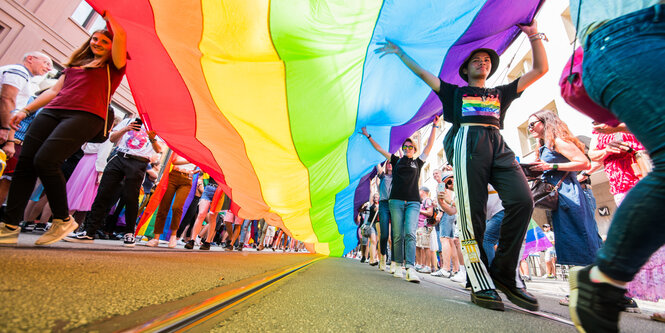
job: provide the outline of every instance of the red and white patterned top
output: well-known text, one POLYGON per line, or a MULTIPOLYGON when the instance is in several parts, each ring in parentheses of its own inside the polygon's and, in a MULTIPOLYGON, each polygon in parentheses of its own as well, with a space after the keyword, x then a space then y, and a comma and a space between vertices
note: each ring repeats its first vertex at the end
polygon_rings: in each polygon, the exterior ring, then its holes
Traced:
MULTIPOLYGON (((625 152, 618 154, 611 153, 604 158, 604 169, 610 184, 610 192, 614 195, 627 192, 640 180, 635 174, 631 165, 634 161, 633 154, 625 152)), ((633 134, 625 133, 624 132, 611 134, 599 134, 594 132, 598 137, 596 149, 600 150, 605 149, 607 145, 615 139, 615 135, 620 136, 622 141, 629 144, 635 151, 645 150, 644 146, 639 142, 633 134)))

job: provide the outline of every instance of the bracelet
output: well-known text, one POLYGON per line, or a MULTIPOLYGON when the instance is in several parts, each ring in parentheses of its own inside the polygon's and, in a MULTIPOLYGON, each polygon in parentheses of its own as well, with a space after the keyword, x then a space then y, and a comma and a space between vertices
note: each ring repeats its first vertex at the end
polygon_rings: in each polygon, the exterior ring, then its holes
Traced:
POLYGON ((537 34, 529 35, 528 37, 530 41, 534 41, 538 39, 539 39, 543 40, 547 42, 549 41, 545 34, 543 33, 535 33, 537 34))
POLYGON ((440 128, 440 126, 435 126, 437 125, 433 126, 435 128, 440 128))
POLYGON ((552 170, 558 170, 559 166, 559 165, 555 163, 553 164, 552 165, 552 170))
POLYGON ((1 125, 0 130, 6 130, 10 131, 12 129, 9 127, 2 126, 1 125))
POLYGON ((366 137, 369 139, 370 137, 371 139, 371 134, 368 134, 366 137))
POLYGON ((25 116, 30 116, 32 113, 26 109, 24 108, 19 111, 26 113, 25 114, 27 115, 25 116))

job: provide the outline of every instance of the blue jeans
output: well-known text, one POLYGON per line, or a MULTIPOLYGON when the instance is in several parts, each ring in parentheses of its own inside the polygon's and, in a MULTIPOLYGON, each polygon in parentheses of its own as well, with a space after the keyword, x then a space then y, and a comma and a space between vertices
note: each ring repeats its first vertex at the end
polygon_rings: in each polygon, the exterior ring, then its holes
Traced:
POLYGON ((379 213, 378 211, 379 224, 381 232, 379 243, 380 251, 381 255, 386 255, 387 249, 387 243, 389 236, 390 212, 388 200, 380 200, 379 203, 379 213))
POLYGON ((591 218, 595 219, 595 212, 597 208, 597 203, 594 195, 592 189, 588 188, 583 188, 583 192, 587 201, 587 202, 591 208, 590 212, 591 214, 591 218))
POLYGON ((665 52, 665 5, 656 5, 620 17, 606 23, 588 37, 584 52, 583 79, 588 94, 594 101, 607 108, 629 127, 631 131, 647 149, 654 163, 654 170, 629 192, 615 214, 605 244, 598 253, 596 263, 601 270, 612 278, 622 281, 630 281, 652 254, 665 243, 665 234, 662 230, 662 205, 665 199, 665 94, 663 94, 662 81, 665 76, 663 56, 665 52))
POLYGON ((392 221, 392 239, 394 256, 393 261, 399 264, 406 262, 405 266, 407 269, 415 266, 416 243, 416 232, 420 210, 420 203, 417 201, 407 201, 390 199, 389 204, 392 221))
POLYGON ((500 233, 501 225, 504 215, 504 209, 491 217, 486 223, 486 227, 483 240, 483 248, 487 257, 489 266, 491 264, 495 256, 495 251, 494 246, 498 244, 500 233))
POLYGON ((239 238, 239 242, 240 244, 244 244, 246 234, 251 226, 252 222, 252 220, 245 219, 242 224, 241 226, 241 230, 239 238))

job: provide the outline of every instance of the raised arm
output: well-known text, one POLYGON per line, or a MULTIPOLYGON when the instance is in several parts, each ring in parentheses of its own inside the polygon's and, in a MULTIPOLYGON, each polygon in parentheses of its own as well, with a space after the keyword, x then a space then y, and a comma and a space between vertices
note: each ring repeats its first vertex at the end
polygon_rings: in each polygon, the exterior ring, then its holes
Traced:
POLYGON ((388 54, 396 54, 403 63, 416 75, 432 88, 431 89, 438 93, 440 90, 440 81, 438 77, 424 69, 414 60, 409 56, 398 46, 393 42, 386 38, 386 42, 376 43, 383 46, 375 50, 375 53, 380 54, 380 58, 388 54))
POLYGON ((126 37, 126 32, 113 16, 107 11, 104 11, 103 16, 104 18, 109 24, 113 33, 113 39, 111 53, 112 59, 115 67, 119 69, 125 67, 127 58, 126 37))
POLYGON ((366 127, 362 127, 362 134, 368 138, 373 147, 387 159, 390 159, 391 154, 385 150, 373 139, 372 139, 371 135, 367 133, 366 127))
POLYGON ((440 127, 439 122, 440 119, 438 115, 436 115, 432 123, 432 129, 427 143, 423 150, 422 154, 425 159, 429 154, 432 148, 435 139, 436 133, 436 129, 440 127))
POLYGON ((534 20, 530 25, 518 25, 521 30, 527 35, 531 43, 533 59, 533 66, 532 70, 523 75, 518 81, 517 90, 518 93, 523 91, 549 71, 548 62, 544 46, 542 42, 541 36, 538 32, 536 20, 534 20))

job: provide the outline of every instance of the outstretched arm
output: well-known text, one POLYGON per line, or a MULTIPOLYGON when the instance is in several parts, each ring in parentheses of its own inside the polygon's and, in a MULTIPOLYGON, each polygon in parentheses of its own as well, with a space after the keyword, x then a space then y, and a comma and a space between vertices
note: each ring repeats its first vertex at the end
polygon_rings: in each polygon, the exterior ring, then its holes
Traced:
POLYGON ((432 148, 435 138, 436 134, 436 130, 440 125, 439 126, 439 121, 440 119, 438 115, 436 115, 432 123, 432 129, 427 143, 424 149, 422 154, 424 158, 425 157, 428 156, 432 148))
POLYGON ((362 127, 362 134, 367 137, 374 148, 385 157, 385 158, 390 159, 391 154, 385 150, 373 139, 372 139, 371 135, 367 133, 366 127, 362 127))
POLYGON ((528 36, 531 44, 533 57, 533 66, 532 70, 523 75, 518 82, 517 91, 518 93, 523 91, 540 78, 548 71, 548 62, 544 46, 538 32, 536 20, 534 20, 529 26, 522 25, 518 25, 521 30, 528 36))
POLYGON ((380 54, 380 58, 388 54, 396 54, 403 63, 415 74, 433 89, 437 94, 440 90, 440 81, 438 77, 424 69, 414 60, 409 56, 398 46, 393 42, 387 39, 386 42, 376 43, 383 46, 375 50, 375 53, 380 54))

